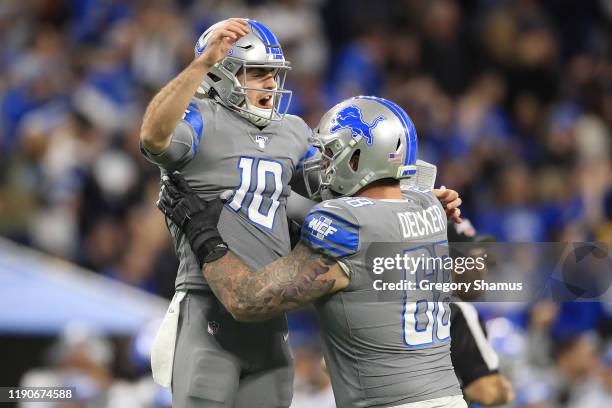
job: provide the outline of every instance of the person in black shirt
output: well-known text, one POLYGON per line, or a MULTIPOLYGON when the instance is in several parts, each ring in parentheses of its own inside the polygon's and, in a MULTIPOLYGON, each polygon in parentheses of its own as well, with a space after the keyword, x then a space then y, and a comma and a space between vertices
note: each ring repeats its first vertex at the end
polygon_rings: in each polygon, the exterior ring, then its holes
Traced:
MULTIPOLYGON (((506 377, 499 373, 499 358, 489 343, 484 325, 475 307, 470 303, 464 301, 451 304, 451 358, 456 374, 460 381, 465 396, 468 401, 486 406, 492 406, 510 403, 514 397, 512 385, 506 377)), ((490 237, 478 236, 470 221, 464 218, 462 224, 448 223, 448 237, 452 250, 453 242, 480 242, 494 240, 490 237)))

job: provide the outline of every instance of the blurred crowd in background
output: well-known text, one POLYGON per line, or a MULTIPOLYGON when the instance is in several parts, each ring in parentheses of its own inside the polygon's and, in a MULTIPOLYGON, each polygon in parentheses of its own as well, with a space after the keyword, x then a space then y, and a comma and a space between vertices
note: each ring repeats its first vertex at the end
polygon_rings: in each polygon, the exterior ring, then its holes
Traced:
MULTIPOLYGON (((177 262, 161 215, 154 205, 159 190, 159 171, 139 153, 138 136, 143 111, 153 95, 193 59, 193 43, 208 26, 224 18, 242 16, 262 21, 276 33, 293 68, 285 85, 295 93, 289 112, 302 116, 312 128, 325 111, 343 98, 361 94, 382 96, 400 104, 414 120, 419 138, 419 157, 438 166, 438 182, 459 191, 463 198, 462 210, 480 232, 493 235, 500 241, 612 241, 612 57, 612 0, 399 0, 395 1, 255 0, 247 1, 181 0, 2 0, 0 10, 0 234, 166 298, 172 297, 177 262)), ((489 310, 491 333, 517 384, 517 407, 596 406, 578 399, 586 395, 612 404, 612 349, 608 348, 611 305, 563 306, 545 303, 507 313, 489 310), (555 328, 568 318, 585 323, 557 335, 555 328)), ((305 318, 296 320, 296 407, 333 407, 329 382, 319 367, 316 332, 305 318)), ((99 345, 97 362, 109 372, 94 375, 105 387, 112 383, 111 356, 99 345)))

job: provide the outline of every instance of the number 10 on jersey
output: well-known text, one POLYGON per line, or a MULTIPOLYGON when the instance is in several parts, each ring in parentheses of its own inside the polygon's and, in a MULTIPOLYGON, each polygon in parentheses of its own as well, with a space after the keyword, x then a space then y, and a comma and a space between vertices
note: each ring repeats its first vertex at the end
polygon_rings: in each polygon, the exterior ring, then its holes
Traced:
POLYGON ((278 200, 283 190, 283 186, 282 175, 283 171, 282 164, 276 161, 264 159, 258 159, 251 157, 240 157, 238 164, 241 180, 240 185, 228 205, 235 211, 240 210, 246 204, 245 212, 248 219, 253 223, 268 229, 272 229, 276 212, 280 204, 278 200), (272 176, 272 184, 271 188, 266 188, 266 182, 268 174, 272 176), (264 197, 270 203, 268 209, 262 211, 262 205, 264 202, 264 197), (249 203, 247 195, 253 195, 249 203), (255 180, 253 180, 253 173, 255 173, 255 180), (252 170, 255 166, 255 172, 252 170))

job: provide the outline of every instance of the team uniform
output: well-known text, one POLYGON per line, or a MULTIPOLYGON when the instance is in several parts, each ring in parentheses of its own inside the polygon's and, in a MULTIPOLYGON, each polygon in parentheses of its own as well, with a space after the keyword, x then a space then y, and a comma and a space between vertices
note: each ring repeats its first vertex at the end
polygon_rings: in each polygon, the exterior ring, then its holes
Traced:
MULTIPOLYGON (((202 199, 212 199, 227 190, 236 190, 222 212, 218 227, 222 237, 232 250, 254 271, 289 253, 290 243, 285 205, 291 190, 289 183, 303 159, 313 153, 308 146, 309 128, 299 117, 286 115, 282 121, 270 122, 263 130, 210 98, 192 101, 173 135, 171 144, 163 153, 156 155, 143 150, 146 157, 160 166, 162 174, 178 169, 202 199)), ((215 298, 207 284, 189 244, 174 224, 168 224, 177 254, 180 260, 176 281, 176 293, 187 292, 181 302, 172 375, 173 407, 287 407, 291 403, 293 374, 291 357, 286 340, 287 324, 284 315, 263 323, 237 323, 215 298)))
POLYGON ((302 243, 337 260, 350 279, 349 287, 315 303, 322 330, 325 357, 338 407, 465 407, 458 381, 453 369, 450 353, 450 311, 448 300, 442 294, 427 290, 375 291, 376 279, 396 283, 402 279, 416 282, 423 279, 442 282, 451 278, 445 271, 421 269, 413 275, 400 269, 390 270, 381 275, 373 273, 374 259, 381 256, 392 257, 399 252, 415 258, 424 254, 447 256, 446 218, 440 203, 430 192, 416 188, 404 192, 405 200, 377 200, 360 197, 348 197, 326 201, 316 206, 306 218, 302 231, 302 243))

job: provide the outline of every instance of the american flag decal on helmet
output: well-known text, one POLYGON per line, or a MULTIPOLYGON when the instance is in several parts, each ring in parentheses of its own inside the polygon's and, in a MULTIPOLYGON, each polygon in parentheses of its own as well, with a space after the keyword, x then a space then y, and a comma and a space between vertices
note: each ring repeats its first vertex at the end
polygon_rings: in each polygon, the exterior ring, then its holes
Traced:
POLYGON ((388 156, 388 162, 397 163, 401 163, 403 160, 402 155, 399 153, 389 153, 388 156))

